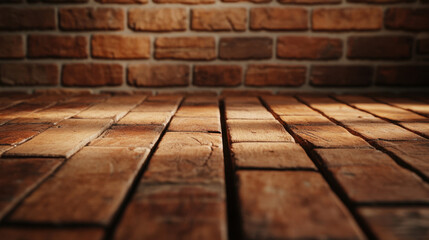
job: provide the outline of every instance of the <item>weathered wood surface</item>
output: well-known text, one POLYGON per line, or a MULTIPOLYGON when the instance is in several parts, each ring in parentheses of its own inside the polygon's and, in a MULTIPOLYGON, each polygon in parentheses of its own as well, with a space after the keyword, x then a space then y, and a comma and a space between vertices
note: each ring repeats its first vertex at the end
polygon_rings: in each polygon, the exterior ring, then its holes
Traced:
POLYGON ((6 153, 9 156, 20 156, 63 157, 68 158, 93 139, 99 135, 112 124, 112 120, 108 119, 69 119, 63 121, 56 126, 48 129, 30 140, 6 153))
POLYGON ((29 95, 0 97, 0 239, 228 239, 237 239, 241 235, 246 239, 368 239, 368 228, 378 239, 427 239, 429 226, 427 208, 429 204, 428 126, 427 103, 422 98, 343 96, 311 95, 257 95, 262 92, 242 93, 233 91, 220 97, 209 94, 169 93, 155 96, 139 95, 29 95))

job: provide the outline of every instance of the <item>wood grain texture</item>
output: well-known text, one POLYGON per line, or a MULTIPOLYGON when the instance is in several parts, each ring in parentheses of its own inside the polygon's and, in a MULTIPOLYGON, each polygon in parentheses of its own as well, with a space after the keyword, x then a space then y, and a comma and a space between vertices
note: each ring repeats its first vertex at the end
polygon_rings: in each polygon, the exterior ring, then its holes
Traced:
POLYGON ((99 135, 112 124, 112 120, 108 119, 69 119, 62 122, 56 126, 45 131, 29 141, 7 152, 7 156, 32 156, 55 157, 63 157, 68 158, 88 143, 99 135))

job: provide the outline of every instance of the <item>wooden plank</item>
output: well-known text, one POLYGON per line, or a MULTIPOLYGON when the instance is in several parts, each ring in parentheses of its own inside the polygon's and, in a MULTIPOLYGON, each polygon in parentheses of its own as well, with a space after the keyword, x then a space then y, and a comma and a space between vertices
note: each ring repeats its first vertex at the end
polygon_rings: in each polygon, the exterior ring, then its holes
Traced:
POLYGON ((197 95, 195 96, 189 96, 185 98, 184 103, 185 105, 200 104, 218 104, 219 100, 220 99, 216 96, 203 96, 197 95))
POLYGON ((288 125, 336 125, 324 116, 310 115, 299 116, 291 115, 284 115, 279 117, 288 125))
POLYGON ((226 110, 226 118, 229 119, 270 119, 274 120, 274 118, 272 114, 268 111, 261 105, 245 104, 230 104, 225 106, 226 110))
POLYGON ((231 149, 235 162, 236 166, 240 168, 274 168, 278 169, 291 168, 299 168, 316 169, 316 167, 299 144, 283 142, 262 142, 256 143, 249 142, 245 143, 233 143, 231 149))
POLYGON ((264 96, 262 99, 267 103, 272 110, 274 112, 278 115, 283 116, 281 115, 296 116, 311 116, 318 115, 320 114, 306 106, 305 104, 301 103, 296 99, 290 96, 264 96))
MULTIPOLYGON (((11 158, 9 159, 4 158, 0 160, 0 220, 29 192, 34 189, 56 169, 60 165, 63 160, 51 158, 52 159, 31 158, 15 159, 11 158)), ((0 236, 4 236, 1 233, 0 236)))
POLYGON ((11 146, 7 145, 0 145, 0 155, 1 157, 3 153, 12 148, 11 146))
POLYGON ((429 121, 427 122, 402 122, 398 124, 416 133, 418 133, 422 135, 426 138, 429 138, 429 121))
POLYGON ((12 120, 17 118, 24 117, 35 111, 40 110, 54 104, 56 102, 48 103, 25 103, 25 102, 16 105, 12 107, 0 111, 0 125, 4 124, 12 120))
POLYGON ((295 125, 290 127, 293 132, 301 137, 305 142, 313 147, 318 148, 362 148, 371 147, 365 140, 352 134, 345 129, 339 126, 333 125, 321 125, 307 126, 295 125))
POLYGON ((401 240, 405 239, 416 240, 422 240, 429 239, 429 208, 411 207, 391 207, 385 208, 365 207, 359 209, 359 212, 368 224, 379 240, 401 240))
POLYGON ((28 123, 41 123, 56 124, 61 121, 65 119, 69 118, 77 114, 91 105, 87 103, 60 103, 45 109, 35 112, 29 114, 24 117, 21 117, 13 120, 9 123, 21 123, 19 124, 28 123))
POLYGON ((25 125, 17 124, 6 124, 0 126, 0 144, 14 145, 19 144, 26 141, 27 140, 51 127, 51 125, 47 124, 23 124, 25 125))
POLYGON ((180 101, 171 102, 167 101, 145 101, 140 105, 131 110, 134 112, 153 112, 155 115, 155 112, 169 112, 171 113, 176 111, 178 107, 178 105, 180 101))
POLYGON ((278 121, 274 120, 227 120, 227 127, 229 131, 231 141, 234 142, 294 142, 293 138, 284 128, 278 121))
POLYGON ((104 232, 102 228, 46 228, 28 227, 24 228, 14 227, 0 227, 0 236, 2 236, 2 239, 9 240, 59 240, 57 239, 66 240, 77 240, 75 239, 84 240, 102 240, 103 238, 104 232))
POLYGON ((323 112, 328 115, 357 115, 362 114, 362 111, 353 108, 345 104, 339 102, 327 96, 310 96, 306 95, 308 96, 299 96, 299 99, 310 105, 312 107, 318 110, 323 112))
POLYGON ((184 185, 141 185, 137 193, 127 207, 114 236, 115 240, 163 239, 177 239, 198 240, 202 239, 211 240, 227 240, 226 211, 224 189, 217 186, 213 187, 209 185, 184 185), (143 224, 144 227, 136 227, 136 223, 143 224))
POLYGON ((129 125, 166 125, 169 121, 171 117, 171 113, 169 112, 155 112, 157 113, 151 112, 130 112, 124 117, 120 120, 119 119, 118 124, 129 125))
POLYGON ((429 203, 429 185, 415 174, 399 166, 387 155, 374 149, 319 149, 315 151, 320 155, 321 159, 352 201, 360 203, 375 203, 379 202, 384 203, 388 202, 392 203, 409 202, 414 202, 429 203))
POLYGON ((337 98, 347 103, 360 109, 364 110, 381 117, 389 119, 395 121, 405 122, 406 121, 427 121, 427 118, 411 112, 406 110, 395 107, 385 104, 377 102, 370 98, 362 96, 338 96, 337 98))
POLYGON ((391 141, 404 140, 410 141, 419 140, 424 140, 426 139, 416 134, 405 129, 395 125, 391 123, 370 123, 366 124, 353 124, 347 125, 347 127, 357 132, 367 139, 372 140, 393 140, 391 141))
POLYGON ((112 119, 116 122, 129 112, 133 108, 144 100, 147 96, 143 95, 119 96, 114 96, 110 98, 105 102, 99 103, 83 111, 75 116, 76 118, 93 119, 104 119, 108 118, 112 119))
POLYGON ((103 135, 94 140, 90 144, 90 146, 109 147, 141 147, 152 148, 152 147, 158 139, 164 127, 159 125, 140 125, 136 126, 132 125, 120 125, 118 126, 114 126, 106 131, 103 135))
POLYGON ((58 125, 47 130, 28 141, 7 152, 6 155, 11 156, 32 156, 55 157, 63 157, 68 158, 88 143, 99 135, 112 124, 112 120, 108 119, 68 119, 63 121, 58 125))
POLYGON ((115 234, 114 239, 220 239, 226 239, 226 210, 222 139, 220 134, 197 132, 167 132, 161 141, 141 181, 136 194, 127 208, 115 234), (145 223, 145 228, 135 228, 135 222, 145 223))
POLYGON ((210 117, 219 119, 220 118, 220 114, 218 105, 210 104, 206 104, 202 105, 182 105, 178 111, 177 111, 175 116, 180 117, 210 117))
POLYGON ((179 148, 162 147, 158 148, 150 162, 149 167, 143 177, 143 181, 146 183, 168 184, 166 183, 179 184, 224 184, 224 175, 223 152, 221 147, 218 147, 199 145, 193 146, 186 146, 179 148))
POLYGON ((203 118, 181 117, 174 117, 170 123, 168 130, 168 131, 185 132, 214 132, 220 133, 221 129, 220 120, 215 118, 209 118, 201 117, 203 118))
POLYGON ((311 172, 289 172, 267 171, 238 171, 238 188, 239 200, 242 218, 244 237, 246 239, 365 239, 347 209, 333 193, 328 185, 320 175, 319 173, 311 172))
POLYGON ((417 169, 427 177, 429 178, 429 161, 427 160, 429 155, 429 141, 378 141, 377 143, 381 145, 383 148, 392 153, 404 161, 412 166, 417 169))
POLYGON ((37 222, 61 224, 66 223, 90 223, 104 225, 108 224, 117 210, 137 173, 146 159, 149 150, 142 148, 115 148, 93 147, 85 147, 65 163, 59 171, 22 202, 22 204, 14 211, 9 220, 13 222, 37 222))
POLYGON ((413 111, 414 112, 424 115, 428 117, 429 115, 429 104, 423 102, 419 102, 405 97, 388 97, 382 96, 384 97, 376 97, 374 98, 378 100, 395 106, 401 108, 413 111))
POLYGON ((220 134, 216 133, 189 132, 167 132, 164 136, 162 140, 159 145, 159 148, 164 147, 168 147, 172 149, 170 150, 176 149, 180 149, 184 147, 202 146, 217 147, 222 147, 222 139, 220 134))

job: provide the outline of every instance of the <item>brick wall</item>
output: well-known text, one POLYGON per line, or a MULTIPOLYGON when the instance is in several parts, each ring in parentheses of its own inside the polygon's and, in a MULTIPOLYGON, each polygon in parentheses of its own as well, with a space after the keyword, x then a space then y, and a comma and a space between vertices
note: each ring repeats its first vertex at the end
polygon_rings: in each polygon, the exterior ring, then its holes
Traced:
POLYGON ((80 87, 99 89, 194 89, 255 88, 274 90, 318 90, 357 89, 363 91, 378 90, 429 89, 429 0, 201 0, 0 0, 0 85, 2 90, 35 89, 57 87, 75 88, 80 87))

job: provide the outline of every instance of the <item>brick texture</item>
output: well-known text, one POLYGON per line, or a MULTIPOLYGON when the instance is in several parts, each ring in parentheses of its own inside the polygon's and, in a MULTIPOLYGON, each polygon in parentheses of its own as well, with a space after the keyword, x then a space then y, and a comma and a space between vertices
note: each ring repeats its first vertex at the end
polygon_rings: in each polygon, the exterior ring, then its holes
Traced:
POLYGON ((429 8, 391 8, 387 10, 385 18, 385 24, 387 28, 392 29, 396 29, 414 31, 425 31, 429 30, 429 8))
POLYGON ((383 12, 381 8, 347 8, 323 9, 313 9, 312 24, 313 30, 320 31, 339 31, 362 30, 376 30, 381 29, 382 25, 383 12))
POLYGON ((121 65, 117 64, 82 64, 78 63, 76 64, 68 64, 64 65, 62 72, 62 81, 63 85, 68 86, 103 86, 105 85, 110 86, 114 86, 121 85, 123 81, 123 69, 121 65))
POLYGON ((299 8, 253 8, 250 12, 250 28, 256 30, 303 30, 307 29, 308 25, 308 19, 307 10, 299 8))
POLYGON ((24 51, 23 40, 22 36, 18 35, 1 35, 0 38, 0 58, 23 58, 24 56, 24 51))
POLYGON ((270 65, 266 64, 264 65, 250 65, 247 70, 245 78, 245 84, 248 86, 260 86, 258 87, 267 86, 299 86, 305 83, 306 67, 295 66, 285 65, 270 65))
POLYGON ((429 69, 427 66, 419 65, 414 65, 406 66, 408 65, 400 66, 395 66, 389 65, 391 66, 382 66, 378 67, 376 77, 376 81, 377 85, 392 86, 429 86, 429 69))
POLYGON ((242 75, 242 67, 235 65, 198 65, 194 67, 194 75, 193 84, 199 86, 236 86, 241 83, 242 75))
POLYGON ((273 40, 271 38, 261 37, 249 37, 247 38, 221 38, 219 45, 219 58, 224 59, 240 59, 238 60, 247 59, 269 59, 272 55, 273 40))
POLYGON ((123 29, 124 21, 124 13, 121 9, 107 8, 63 8, 59 10, 60 27, 65 30, 119 30, 123 29))
POLYGON ((411 57, 412 46, 413 40, 411 37, 387 36, 381 37, 350 37, 348 40, 348 50, 347 57, 355 59, 406 59, 411 57))
POLYGON ((216 9, 210 9, 207 8, 203 9, 194 9, 192 12, 192 21, 191 26, 193 30, 204 31, 243 31, 246 29, 247 13, 246 8, 238 8, 216 9))
POLYGON ((312 66, 310 80, 312 85, 319 86, 367 86, 371 83, 372 79, 373 71, 371 67, 365 66, 312 66))
POLYGON ((132 92, 137 88, 145 88, 156 93, 157 88, 179 87, 184 91, 199 89, 221 91, 231 87, 234 94, 243 91, 250 91, 254 88, 264 88, 256 91, 276 92, 290 88, 297 91, 323 88, 335 91, 354 91, 357 87, 361 90, 390 91, 397 87, 428 87, 427 74, 429 67, 429 0, 194 0, 0 0, 0 46, 1 86, 9 86, 0 91, 10 91, 13 86, 28 86, 28 91, 37 90, 37 86, 66 87, 99 87, 110 86, 112 91, 123 90, 132 92))
POLYGON ((0 7, 0 30, 49 30, 54 29, 56 25, 55 20, 55 12, 53 8, 18 8, 4 7, 0 7))
POLYGON ((187 86, 189 83, 189 77, 190 73, 189 66, 182 64, 178 65, 166 64, 158 65, 139 64, 135 65, 130 65, 128 68, 128 75, 127 80, 129 85, 135 86, 148 87, 164 87, 187 86))
POLYGON ((171 8, 149 9, 137 9, 130 9, 128 16, 128 24, 130 28, 136 31, 152 31, 156 32, 169 31, 182 31, 186 29, 186 22, 187 18, 185 8, 171 8))
POLYGON ((93 35, 91 42, 92 56, 96 58, 121 59, 145 59, 150 57, 150 38, 143 36, 132 36, 110 35, 93 35))
POLYGON ((58 79, 59 71, 57 65, 51 64, 29 64, 13 63, 9 64, 0 64, 0 85, 7 86, 50 86, 58 84, 58 79))
POLYGON ((162 59, 172 59, 195 60, 211 60, 216 57, 215 48, 215 39, 211 37, 174 37, 170 38, 166 37, 161 37, 156 39, 155 46, 155 58, 162 59))
POLYGON ((87 48, 88 42, 86 37, 78 36, 74 37, 70 36, 44 35, 30 35, 27 40, 28 52, 28 56, 34 58, 47 58, 51 57, 56 58, 85 58, 88 56, 88 52, 87 48))
POLYGON ((313 37, 285 36, 277 38, 277 55, 279 58, 292 59, 337 59, 341 57, 342 53, 342 41, 339 39, 319 37, 313 37))

